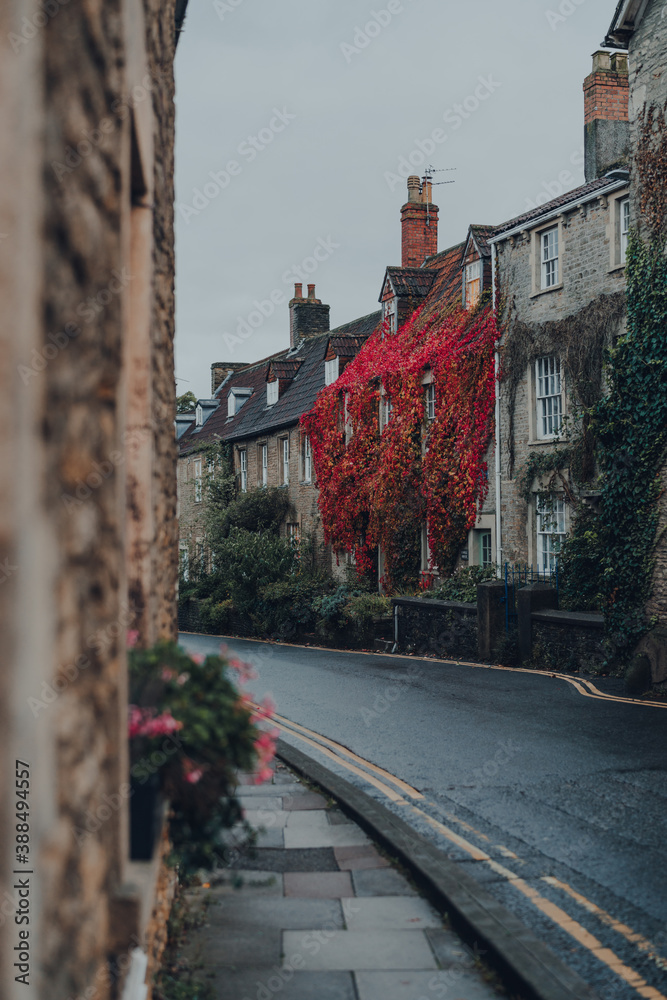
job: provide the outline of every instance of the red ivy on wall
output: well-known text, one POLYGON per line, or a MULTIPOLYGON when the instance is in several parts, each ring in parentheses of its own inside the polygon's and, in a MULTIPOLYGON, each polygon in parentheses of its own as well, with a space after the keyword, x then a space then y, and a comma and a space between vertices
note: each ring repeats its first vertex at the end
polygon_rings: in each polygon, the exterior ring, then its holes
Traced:
POLYGON ((492 310, 488 307, 471 315, 460 308, 420 325, 418 313, 393 336, 384 328, 375 332, 335 383, 321 391, 312 410, 301 418, 302 428, 310 437, 319 493, 319 503, 326 539, 337 552, 354 552, 360 573, 370 568, 377 545, 383 549, 387 585, 400 581, 402 555, 397 541, 408 527, 427 523, 433 563, 444 573, 451 570, 488 490, 487 468, 484 456, 493 429, 494 385, 494 349, 499 335, 492 310), (435 421, 426 422, 424 374, 430 368, 435 386, 435 421), (391 417, 380 433, 379 410, 382 391, 391 401, 391 417))

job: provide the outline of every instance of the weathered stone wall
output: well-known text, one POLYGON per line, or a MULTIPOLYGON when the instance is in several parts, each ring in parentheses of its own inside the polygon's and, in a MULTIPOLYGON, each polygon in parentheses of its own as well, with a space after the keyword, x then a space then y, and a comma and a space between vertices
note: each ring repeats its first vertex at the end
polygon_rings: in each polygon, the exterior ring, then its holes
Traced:
POLYGON ((478 629, 477 604, 471 604, 415 598, 396 598, 391 601, 398 618, 398 642, 400 650, 422 654, 428 654, 445 659, 460 659, 478 661, 478 629))
MULTIPOLYGON (((17 756, 30 762, 32 775, 30 819, 32 884, 30 988, 4 975, 8 998, 62 1000, 73 995, 109 996, 115 897, 124 880, 127 855, 127 801, 120 793, 127 774, 127 711, 125 633, 134 618, 126 593, 136 567, 126 556, 127 514, 135 516, 131 484, 132 444, 127 432, 132 420, 125 355, 127 340, 140 328, 146 331, 146 369, 152 372, 149 459, 147 478, 153 558, 148 621, 153 632, 174 633, 174 517, 173 376, 171 365, 173 254, 171 242, 173 127, 173 3, 146 2, 146 30, 141 0, 98 0, 39 8, 20 0, 0 12, 0 119, 3 183, 0 188, 0 284, 7 337, 0 406, 7 406, 0 475, 0 556, 12 570, 0 593, 0 620, 6 664, 1 733, 3 780, 14 777, 3 769, 17 756), (134 268, 138 165, 157 177, 146 239, 147 265, 134 268), (144 313, 136 310, 144 288, 144 313)), ((8 895, 8 856, 3 853, 2 888, 8 895)), ((11 968, 8 947, 3 943, 3 960, 11 968)), ((3 852, 11 843, 2 830, 3 852)))
MULTIPOLYGON (((511 306, 511 319, 534 325, 573 315, 601 294, 612 294, 625 288, 624 267, 613 266, 613 245, 616 238, 615 200, 596 199, 579 209, 568 212, 560 232, 561 272, 562 287, 534 294, 532 273, 535 262, 535 245, 530 237, 503 240, 498 246, 498 270, 500 287, 511 306)), ((514 412, 514 427, 512 435, 514 462, 510 458, 510 416, 507 381, 501 382, 501 417, 500 421, 502 492, 501 506, 503 561, 536 562, 534 512, 529 510, 519 491, 519 476, 531 452, 553 451, 554 442, 538 440, 536 432, 534 388, 534 363, 531 363, 518 387, 514 412)), ((566 413, 573 408, 566 386, 566 413)), ((620 331, 609 330, 609 339, 620 331)))
POLYGON ((603 665, 605 658, 603 645, 604 633, 604 620, 602 615, 546 610, 532 613, 532 660, 534 667, 562 672, 571 672, 596 673, 603 665))

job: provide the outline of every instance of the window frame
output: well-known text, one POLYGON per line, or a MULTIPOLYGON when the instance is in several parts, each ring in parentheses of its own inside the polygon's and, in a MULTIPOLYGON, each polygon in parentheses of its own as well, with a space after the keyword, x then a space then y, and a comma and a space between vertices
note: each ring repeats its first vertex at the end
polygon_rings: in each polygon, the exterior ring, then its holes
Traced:
POLYGON ((261 458, 260 462, 261 474, 261 487, 268 487, 268 442, 260 445, 260 452, 261 458))
POLYGON ((549 291, 561 285, 561 249, 560 228, 558 224, 540 231, 538 235, 539 239, 540 291, 549 291), (544 250, 549 248, 549 239, 550 235, 555 235, 555 254, 546 257, 544 250), (549 265, 553 265, 552 280, 549 280, 550 276, 549 265))
POLYGON ((202 462, 201 458, 194 461, 194 503, 201 503, 203 500, 203 485, 202 462))
POLYGON ((239 448, 239 479, 240 489, 243 493, 247 492, 248 482, 248 473, 247 452, 247 448, 239 448))
POLYGON ((562 542, 567 536, 566 501, 564 495, 554 494, 548 497, 537 495, 536 500, 536 534, 537 548, 536 552, 539 571, 553 576, 557 570, 557 558, 561 550, 562 542), (542 518, 551 519, 558 530, 545 530, 545 523, 542 518), (553 539, 558 539, 556 545, 553 544, 553 539), (557 511, 552 510, 555 504, 557 511))
POLYGON ((619 220, 619 263, 622 267, 626 264, 627 256, 628 240, 630 228, 630 198, 628 194, 626 196, 617 200, 619 220), (627 221, 627 228, 624 229, 624 225, 627 221))
POLYGON ((303 481, 309 484, 312 480, 312 448, 309 435, 304 435, 303 442, 303 481))
POLYGON ((430 382, 425 385, 425 398, 424 405, 425 419, 428 424, 435 422, 436 404, 435 382, 430 382))
POLYGON ((195 409, 195 426, 199 427, 203 425, 203 407, 198 403, 195 409))
POLYGON ((560 437, 563 428, 564 410, 564 398, 561 358, 557 355, 545 355, 536 359, 534 368, 535 376, 535 404, 536 438, 541 441, 553 440, 560 437), (546 388, 551 388, 547 381, 553 378, 558 378, 558 392, 540 393, 540 387, 546 382, 546 388), (549 421, 557 420, 557 429, 548 428, 549 421), (544 371, 543 367, 545 363, 554 370, 544 371), (559 400, 558 405, 551 403, 551 413, 549 401, 559 400))
POLYGON ((279 379, 275 379, 271 381, 267 381, 267 407, 275 406, 279 399, 279 379))
POLYGON ((333 359, 325 360, 324 365, 325 370, 324 373, 325 386, 331 385, 338 379, 340 372, 340 361, 339 356, 335 355, 333 359))
POLYGON ((281 485, 288 486, 290 481, 289 469, 290 451, 290 441, 289 436, 280 439, 281 441, 281 455, 280 459, 281 467, 281 485))
POLYGON ((481 258, 477 258, 464 266, 464 279, 463 302, 465 308, 469 309, 473 308, 478 304, 481 297, 483 271, 481 258), (476 285, 476 293, 473 299, 472 287, 476 285), (473 268, 476 273, 471 275, 473 268))

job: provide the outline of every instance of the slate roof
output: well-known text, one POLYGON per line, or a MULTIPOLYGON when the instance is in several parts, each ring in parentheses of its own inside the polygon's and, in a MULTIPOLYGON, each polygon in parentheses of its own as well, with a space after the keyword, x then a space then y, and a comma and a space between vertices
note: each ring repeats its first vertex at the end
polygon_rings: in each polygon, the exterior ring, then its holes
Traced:
POLYGON ((496 227, 481 225, 470 225, 470 232, 474 237, 476 243, 482 257, 490 257, 491 253, 491 249, 488 242, 489 238, 495 233, 496 227))
POLYGON ((422 268, 387 267, 385 277, 389 277, 397 297, 425 297, 430 290, 433 283, 433 275, 422 268))
POLYGON ((179 440, 180 455, 186 455, 202 444, 218 439, 233 441, 257 436, 297 423, 302 414, 311 409, 319 392, 324 386, 324 358, 330 339, 337 344, 337 353, 346 358, 353 357, 373 331, 381 324, 381 312, 377 311, 328 331, 307 339, 299 346, 296 358, 294 351, 284 350, 229 375, 216 390, 216 398, 220 398, 220 406, 200 428, 191 425, 179 440), (226 401, 229 390, 234 387, 252 388, 253 392, 234 417, 228 417, 226 401), (276 404, 267 407, 266 380, 271 370, 278 378, 291 380, 276 404))
POLYGON ((510 230, 523 225, 527 225, 543 216, 559 208, 567 206, 571 202, 580 200, 614 183, 618 178, 606 177, 595 179, 556 198, 534 209, 504 223, 495 229, 492 236, 497 237, 510 230))

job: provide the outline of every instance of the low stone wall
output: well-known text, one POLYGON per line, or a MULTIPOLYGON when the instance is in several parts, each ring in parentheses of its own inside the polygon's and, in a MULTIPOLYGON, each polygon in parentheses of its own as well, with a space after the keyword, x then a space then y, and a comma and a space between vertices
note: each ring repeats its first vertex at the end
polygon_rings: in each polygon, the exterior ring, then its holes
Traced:
POLYGON ((594 672, 601 667, 605 659, 603 644, 604 632, 604 620, 602 615, 563 611, 549 609, 533 612, 531 616, 532 632, 532 661, 536 667, 565 672, 594 672))
POLYGON ((433 655, 445 659, 458 659, 478 661, 478 627, 477 604, 434 600, 422 598, 394 598, 392 602, 398 625, 398 646, 401 651, 433 655))

